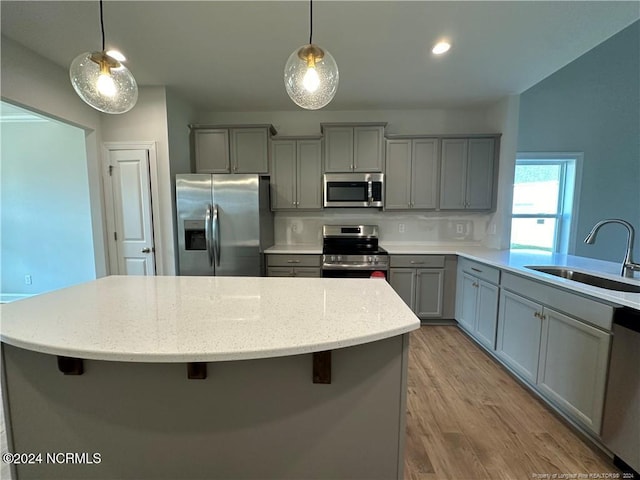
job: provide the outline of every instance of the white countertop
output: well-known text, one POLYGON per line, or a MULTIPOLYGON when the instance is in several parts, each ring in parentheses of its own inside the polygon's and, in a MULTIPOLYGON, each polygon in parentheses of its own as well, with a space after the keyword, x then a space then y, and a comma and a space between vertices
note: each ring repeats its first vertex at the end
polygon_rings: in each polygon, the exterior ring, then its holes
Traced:
MULTIPOLYGON (((568 289, 575 292, 615 304, 640 310, 640 293, 631 293, 615 291, 588 285, 525 268, 527 266, 567 266, 577 270, 597 274, 615 280, 640 285, 640 278, 628 279, 620 276, 621 264, 583 257, 530 251, 506 250, 498 250, 477 246, 458 244, 442 244, 390 242, 381 241, 380 246, 387 250, 390 254, 427 254, 456 255, 477 261, 568 289)), ((266 253, 294 254, 298 253, 321 254, 322 246, 296 245, 277 245, 267 250, 266 253)))
POLYGON ((322 245, 309 244, 305 244, 291 245, 279 244, 281 245, 275 245, 265 250, 265 254, 322 254, 322 245))
POLYGON ((0 339, 8 344, 42 353, 100 360, 147 362, 183 362, 240 360, 293 355, 347 347, 379 340, 406 333, 419 328, 420 322, 386 281, 375 279, 217 277, 157 277, 111 276, 94 281, 1 305, 0 339))
POLYGON ((622 292, 596 287, 532 270, 525 266, 566 266, 576 270, 592 273, 618 281, 640 285, 640 279, 628 279, 620 276, 621 264, 583 257, 530 251, 506 250, 496 250, 483 247, 448 245, 443 246, 420 244, 380 243, 391 254, 446 254, 457 255, 529 277, 541 281, 560 286, 569 290, 618 305, 625 306, 640 310, 640 293, 632 293, 622 292))

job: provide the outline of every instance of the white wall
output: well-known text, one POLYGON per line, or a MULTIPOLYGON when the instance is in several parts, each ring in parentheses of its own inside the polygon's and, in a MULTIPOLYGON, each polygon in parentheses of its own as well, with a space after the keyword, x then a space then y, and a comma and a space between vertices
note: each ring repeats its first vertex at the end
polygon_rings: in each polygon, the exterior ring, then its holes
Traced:
POLYGON ((156 175, 159 182, 155 189, 152 184, 152 194, 156 194, 153 200, 157 205, 161 218, 154 218, 156 261, 158 273, 169 275, 175 275, 175 255, 173 235, 171 174, 169 162, 169 145, 167 119, 167 109, 165 91, 165 87, 141 87, 139 91, 138 101, 135 107, 128 112, 120 115, 105 115, 102 122, 102 137, 104 142, 156 142, 157 168, 156 175))
POLYGON ((95 279, 96 275, 84 132, 80 129, 55 121, 1 123, 1 218, 1 292, 15 294, 36 294, 95 279), (25 275, 30 275, 32 284, 25 284, 25 275))
MULTIPOLYGON (((174 252, 177 251, 176 221, 175 200, 175 175, 181 173, 192 173, 190 153, 190 136, 189 124, 193 123, 196 117, 196 113, 194 107, 182 99, 167 87, 166 94, 167 118, 168 130, 170 173, 172 204, 171 223, 173 235, 173 244, 174 252)), ((174 255, 174 265, 177 270, 177 255, 174 255)))
POLYGON ((82 101, 75 93, 70 83, 67 71, 7 38, 2 36, 0 43, 1 49, 0 65, 1 95, 3 100, 18 105, 83 129, 85 134, 87 165, 94 249, 95 255, 93 260, 97 277, 107 275, 106 236, 103 220, 103 208, 102 189, 99 168, 99 146, 101 142, 100 121, 100 114, 82 101))
POLYGON ((513 184, 515 168, 518 136, 519 96, 510 96, 504 98, 487 111, 487 120, 491 123, 493 130, 502 132, 500 148, 497 202, 497 209, 490 219, 484 244, 490 248, 503 249, 509 248, 510 244, 511 216, 513 192, 513 184))
POLYGON ((280 135, 320 135, 320 124, 335 122, 387 122, 386 134, 424 134, 497 133, 489 130, 492 125, 486 121, 486 108, 466 109, 396 110, 344 111, 334 111, 328 110, 310 111, 236 112, 207 112, 198 114, 198 124, 244 124, 248 123, 273 124, 280 135))

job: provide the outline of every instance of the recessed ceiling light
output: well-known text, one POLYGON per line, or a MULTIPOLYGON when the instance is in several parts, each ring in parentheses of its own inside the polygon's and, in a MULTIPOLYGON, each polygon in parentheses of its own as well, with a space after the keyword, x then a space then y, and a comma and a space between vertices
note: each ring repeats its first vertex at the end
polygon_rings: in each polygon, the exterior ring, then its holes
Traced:
POLYGON ((442 54, 446 52, 450 49, 451 45, 447 42, 445 41, 441 41, 436 44, 432 49, 432 53, 438 55, 442 54))

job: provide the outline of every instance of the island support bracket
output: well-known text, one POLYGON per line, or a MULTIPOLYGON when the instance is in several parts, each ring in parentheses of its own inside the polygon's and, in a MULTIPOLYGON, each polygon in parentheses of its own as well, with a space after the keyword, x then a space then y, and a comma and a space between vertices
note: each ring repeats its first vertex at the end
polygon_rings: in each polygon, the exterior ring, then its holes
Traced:
POLYGON ((57 356, 57 360, 58 368, 64 375, 81 375, 84 373, 83 364, 83 360, 79 358, 62 356, 57 356))
POLYGON ((207 366, 206 362, 191 362, 187 364, 187 371, 188 379, 207 379, 207 366))
POLYGON ((317 352, 313 352, 313 384, 331 384, 331 368, 332 350, 327 351, 317 352))

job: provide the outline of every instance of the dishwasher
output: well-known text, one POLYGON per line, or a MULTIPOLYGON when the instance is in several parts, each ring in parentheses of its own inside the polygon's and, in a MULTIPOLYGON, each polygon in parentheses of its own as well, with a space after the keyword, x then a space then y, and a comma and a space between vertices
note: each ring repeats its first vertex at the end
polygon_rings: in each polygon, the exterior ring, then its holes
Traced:
POLYGON ((640 311, 626 308, 617 311, 614 319, 613 336, 602 433, 602 441, 614 454, 614 464, 625 473, 635 473, 635 477, 626 478, 636 478, 640 469, 640 311))

